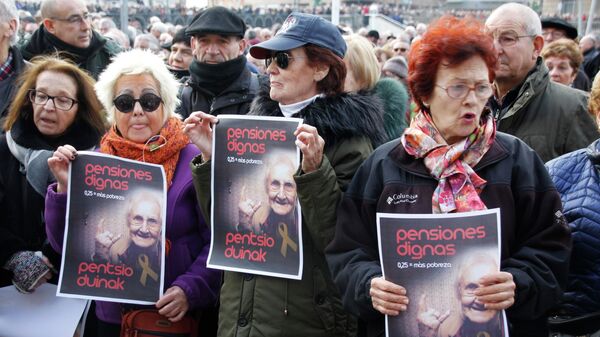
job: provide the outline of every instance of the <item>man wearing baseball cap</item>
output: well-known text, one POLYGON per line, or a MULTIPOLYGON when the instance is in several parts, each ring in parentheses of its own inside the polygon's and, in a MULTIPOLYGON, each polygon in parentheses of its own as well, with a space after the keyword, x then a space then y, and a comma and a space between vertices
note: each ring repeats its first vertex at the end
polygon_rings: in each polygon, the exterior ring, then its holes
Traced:
POLYGON ((247 60, 243 54, 246 47, 246 42, 243 38, 246 30, 246 26, 242 18, 230 10, 223 7, 209 7, 197 14, 189 26, 185 29, 186 36, 191 37, 191 46, 194 54, 194 58, 189 67, 190 77, 181 93, 181 104, 177 112, 185 118, 195 111, 201 111, 215 115, 222 114, 246 114, 259 87, 257 77, 250 72, 246 66, 247 60))

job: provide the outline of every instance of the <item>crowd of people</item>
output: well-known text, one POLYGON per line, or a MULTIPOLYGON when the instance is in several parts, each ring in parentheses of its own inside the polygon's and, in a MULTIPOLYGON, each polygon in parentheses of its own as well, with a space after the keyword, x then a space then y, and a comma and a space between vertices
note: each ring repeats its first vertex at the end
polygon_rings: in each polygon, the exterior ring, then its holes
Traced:
MULTIPOLYGON (((24 19, 13 0, 0 0, 0 113, 3 128, 0 143, 0 287, 12 285, 26 296, 47 282, 56 283, 63 249, 69 165, 83 149, 163 166, 166 178, 166 239, 169 243, 163 293, 154 306, 160 315, 175 323, 188 314, 202 312, 201 336, 385 336, 385 316, 404 315, 411 303, 418 303, 420 337, 479 336, 473 327, 497 325, 500 311, 505 310, 511 337, 566 336, 600 332, 595 324, 553 325, 555 317, 589 317, 600 310, 598 259, 600 147, 600 35, 583 35, 561 17, 541 17, 525 4, 509 3, 479 15, 444 15, 431 22, 406 27, 400 34, 337 26, 315 14, 292 12, 280 26, 248 27, 240 12, 217 6, 197 11, 188 26, 163 23, 156 16, 147 24, 134 20, 122 31, 109 16, 92 15, 83 0, 42 0, 38 19, 24 19), (221 114, 303 118, 294 134, 301 156, 299 168, 284 159, 272 163, 266 176, 269 207, 264 211, 243 191, 237 229, 277 237, 276 230, 267 226, 276 219, 296 217, 294 203, 299 202, 302 212, 302 240, 303 277, 298 280, 207 268, 210 240, 212 134, 221 114), (377 213, 442 214, 473 211, 500 208, 501 234, 499 266, 484 256, 470 256, 459 274, 457 297, 471 301, 460 311, 431 315, 424 299, 382 276, 376 222, 377 213), (411 202, 386 202, 390 195, 415 196, 411 202)), ((93 260, 134 264, 140 251, 152 261, 160 260, 160 203, 150 194, 132 196, 121 235, 97 224, 93 260)), ((123 312, 137 306, 96 300, 84 331, 86 336, 120 336, 123 312)))

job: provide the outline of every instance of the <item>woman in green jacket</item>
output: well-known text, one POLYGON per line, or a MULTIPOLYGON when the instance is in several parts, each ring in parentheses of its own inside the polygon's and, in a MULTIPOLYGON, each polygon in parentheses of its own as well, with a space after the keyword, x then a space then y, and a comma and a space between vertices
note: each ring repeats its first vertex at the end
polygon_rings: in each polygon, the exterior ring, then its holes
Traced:
MULTIPOLYGON (((298 198, 303 212, 303 279, 294 280, 226 271, 221 291, 218 336, 351 336, 356 334, 355 320, 344 310, 324 257, 324 248, 331 240, 335 230, 336 206, 355 171, 373 148, 385 140, 381 107, 372 97, 343 94, 343 88, 346 71, 343 60, 346 47, 341 35, 334 25, 314 15, 293 13, 286 19, 280 32, 274 38, 250 48, 251 55, 258 59, 265 59, 270 81, 270 89, 261 93, 252 104, 250 115, 300 117, 305 121, 296 131, 296 143, 302 154, 301 166, 294 175, 298 198)), ((219 119, 203 112, 195 112, 185 120, 185 130, 193 143, 200 148, 202 154, 191 163, 197 192, 204 214, 210 214, 210 159, 212 148, 212 127, 219 119)))

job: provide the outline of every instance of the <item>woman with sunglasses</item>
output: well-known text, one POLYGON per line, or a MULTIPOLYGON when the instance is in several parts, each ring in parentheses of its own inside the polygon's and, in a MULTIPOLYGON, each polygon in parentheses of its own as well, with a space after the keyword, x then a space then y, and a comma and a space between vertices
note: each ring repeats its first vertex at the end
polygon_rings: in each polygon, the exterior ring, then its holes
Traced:
POLYGON ((0 139, 0 226, 0 287, 13 283, 20 292, 30 292, 54 276, 59 262, 49 245, 45 245, 46 237, 43 219, 45 197, 47 188, 53 179, 47 165, 47 160, 58 146, 71 143, 82 149, 91 149, 95 147, 105 130, 105 123, 103 109, 94 92, 94 80, 73 64, 52 57, 43 57, 35 60, 20 78, 19 87, 4 123, 5 134, 0 139), (51 264, 45 256, 51 257, 51 264), (35 253, 42 250, 43 254, 35 253), (53 272, 52 265, 56 267, 53 272))
MULTIPOLYGON (((117 55, 100 77, 95 90, 108 113, 113 124, 100 142, 100 152, 124 158, 162 165, 165 172, 167 185, 166 236, 169 251, 165 259, 165 286, 164 293, 155 305, 161 315, 174 322, 181 320, 188 311, 210 309, 215 305, 221 277, 220 271, 206 269, 206 261, 210 239, 209 229, 198 209, 190 171, 188 165, 192 158, 199 154, 197 149, 183 132, 183 124, 174 112, 179 101, 177 97, 178 83, 159 57, 147 51, 133 50, 117 55)), ((47 230, 52 247, 57 251, 61 252, 63 240, 68 169, 69 162, 76 159, 78 149, 70 144, 58 148, 47 162, 58 182, 49 188, 46 204, 47 216, 47 230)), ((96 314, 99 320, 97 336, 119 336, 122 312, 136 308, 130 304, 125 307, 118 303, 97 301, 96 314)), ((117 247, 132 244, 133 238, 127 233, 110 233, 105 230, 97 234, 96 246, 112 255, 117 247)))
MULTIPOLYGON (((304 222, 302 226, 304 261, 301 281, 226 271, 221 291, 218 336, 352 336, 356 334, 356 324, 353 318, 344 310, 324 257, 324 249, 333 237, 336 216, 335 207, 356 169, 371 151, 385 139, 382 116, 371 112, 373 100, 363 96, 345 94, 343 88, 346 71, 343 59, 347 47, 337 27, 317 16, 292 12, 274 38, 251 47, 250 54, 257 59, 265 59, 270 82, 270 89, 265 88, 252 105, 250 114, 277 117, 290 116, 303 118, 304 122, 295 132, 296 143, 302 154, 301 166, 294 175, 297 197, 302 208, 304 222)), ((202 112, 195 112, 185 120, 185 129, 193 143, 201 149, 202 155, 193 160, 192 169, 204 214, 210 214, 210 163, 212 143, 212 126, 219 118, 202 112)))
MULTIPOLYGON (((543 315, 557 302, 566 279, 570 247, 569 231, 563 216, 560 198, 540 158, 523 142, 511 136, 497 132, 493 115, 484 107, 492 93, 491 85, 497 60, 492 39, 484 34, 481 23, 473 19, 460 19, 445 15, 431 26, 421 39, 410 48, 408 85, 420 110, 401 137, 378 148, 356 173, 339 206, 335 237, 327 250, 327 258, 347 309, 362 318, 369 336, 383 336, 385 315, 408 315, 415 318, 415 331, 425 331, 427 336, 473 336, 469 328, 484 326, 485 321, 477 321, 467 312, 439 306, 442 302, 431 297, 422 300, 421 294, 408 292, 402 284, 395 284, 383 278, 378 251, 376 213, 442 214, 500 208, 501 226, 501 263, 499 271, 486 273, 473 286, 477 295, 469 306, 472 312, 500 311, 505 309, 511 326, 511 336, 547 336, 543 315), (394 201, 394 196, 405 196, 394 201)), ((440 289, 451 293, 455 288, 440 289)))

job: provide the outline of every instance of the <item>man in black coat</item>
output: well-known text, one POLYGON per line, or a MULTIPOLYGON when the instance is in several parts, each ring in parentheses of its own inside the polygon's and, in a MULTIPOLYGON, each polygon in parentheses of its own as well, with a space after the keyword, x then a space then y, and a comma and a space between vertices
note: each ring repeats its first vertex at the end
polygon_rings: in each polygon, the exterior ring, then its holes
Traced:
POLYGON ((25 59, 29 60, 35 56, 59 53, 60 57, 69 59, 78 65, 96 79, 109 63, 112 57, 120 52, 120 48, 116 42, 106 39, 92 29, 91 20, 85 3, 81 0, 44 0, 40 8, 43 19, 43 23, 21 47, 21 51, 25 59))
POLYGON ((177 112, 185 118, 195 111, 201 111, 215 115, 222 114, 246 114, 254 97, 259 90, 258 78, 250 72, 246 65, 247 61, 244 52, 246 48, 246 42, 243 38, 246 26, 242 18, 235 13, 223 7, 212 7, 199 12, 186 30, 186 35, 191 36, 191 45, 194 52, 194 58, 189 68, 190 77, 181 91, 181 104, 177 112))

